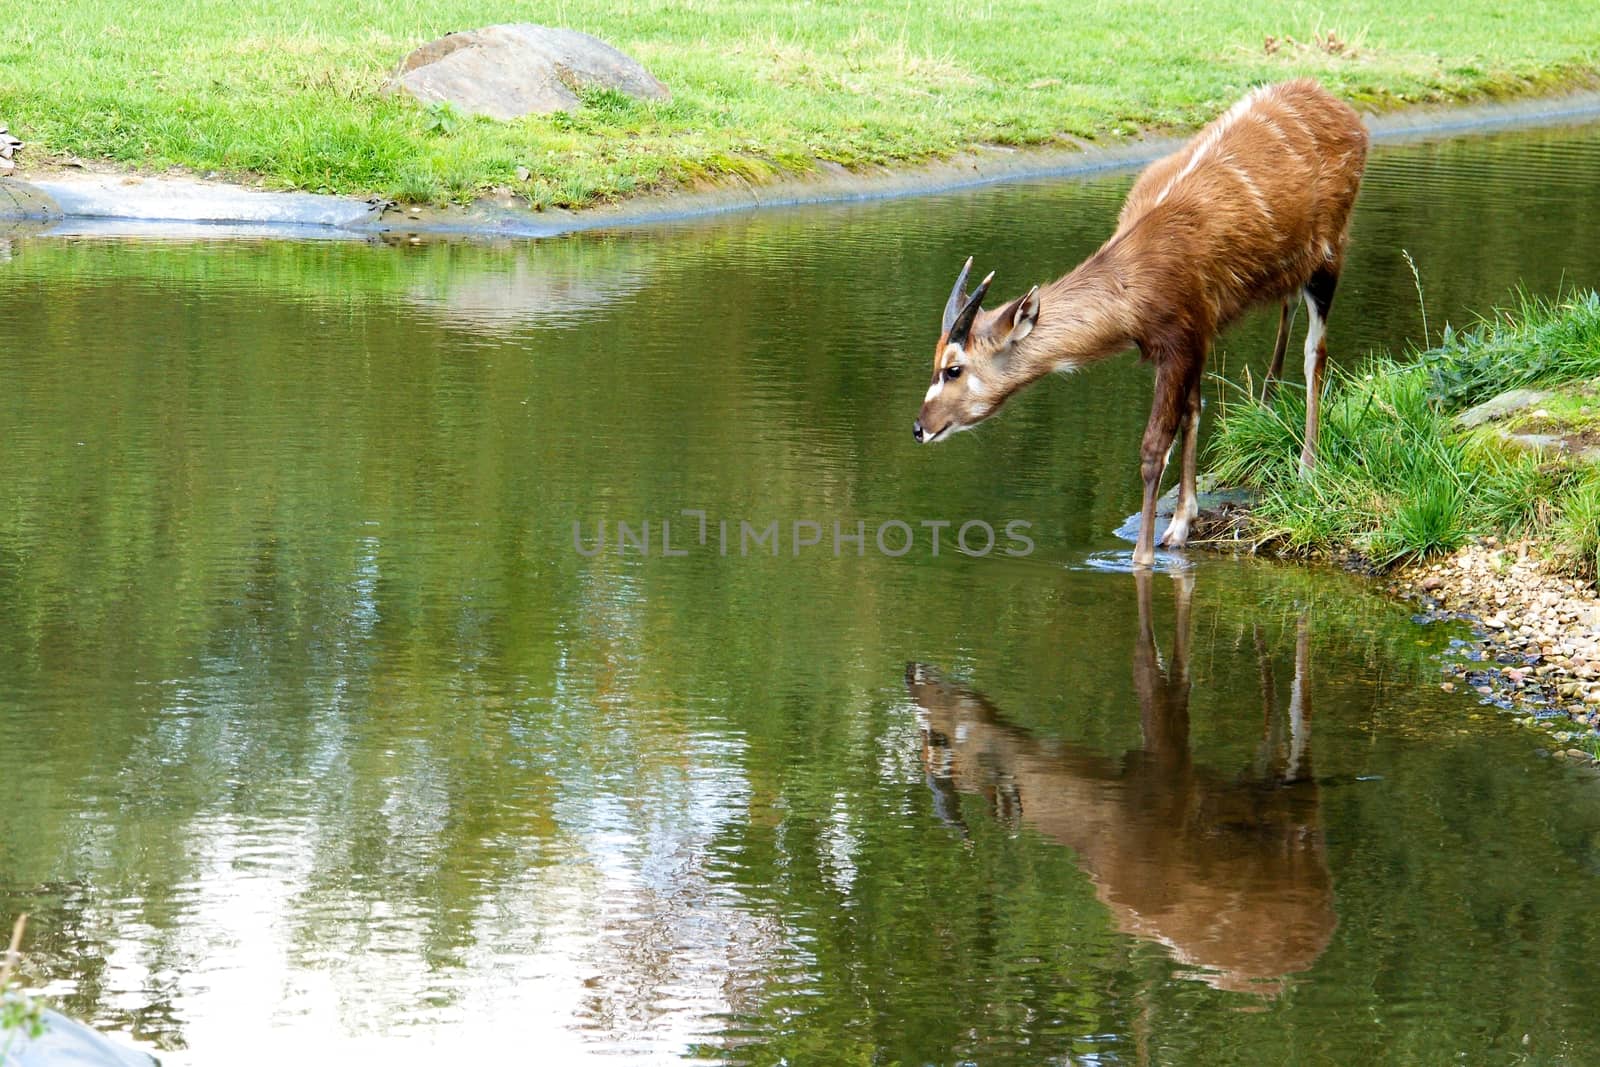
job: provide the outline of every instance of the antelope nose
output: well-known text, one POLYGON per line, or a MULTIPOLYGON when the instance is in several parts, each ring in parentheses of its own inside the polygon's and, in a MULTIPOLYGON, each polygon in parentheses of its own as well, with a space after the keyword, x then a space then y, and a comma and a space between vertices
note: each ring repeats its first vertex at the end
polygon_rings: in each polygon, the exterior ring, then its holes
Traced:
POLYGON ((921 442, 924 436, 924 431, 920 419, 914 422, 913 429, 913 436, 916 441, 921 442))

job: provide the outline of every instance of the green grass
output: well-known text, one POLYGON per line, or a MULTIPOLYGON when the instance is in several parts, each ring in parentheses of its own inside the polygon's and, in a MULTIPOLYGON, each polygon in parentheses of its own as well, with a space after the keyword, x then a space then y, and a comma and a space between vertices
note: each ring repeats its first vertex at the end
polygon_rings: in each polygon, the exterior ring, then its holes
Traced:
POLYGON ((1429 377, 1431 389, 1447 407, 1460 408, 1471 406, 1508 389, 1600 377, 1599 313, 1591 295, 1558 308, 1524 297, 1516 308, 1505 310, 1463 332, 1446 327, 1439 347, 1422 354, 1421 362, 1429 377))
POLYGON ((1578 570, 1593 577, 1600 572, 1600 477, 1590 477, 1568 495, 1554 529, 1554 534, 1562 549, 1571 559, 1578 570))
POLYGON ((149 169, 172 167, 262 178, 272 186, 428 200, 469 198, 490 188, 507 187, 538 205, 576 205, 728 175, 756 181, 831 161, 853 166, 924 160, 978 144, 1033 145, 1197 126, 1253 84, 1309 73, 1352 100, 1377 106, 1531 92, 1594 81, 1600 68, 1600 6, 1532 0, 1423 0, 1403 5, 1366 0, 1318 6, 1040 0, 941 2, 739 0, 690 2, 294 0, 62 3, 57 0, 10 0, 0 7, 0 119, 31 144, 23 159, 59 153, 149 169), (503 21, 529 21, 590 31, 636 56, 673 89, 671 102, 644 104, 610 93, 591 97, 580 113, 500 124, 430 109, 380 91, 388 74, 410 49, 445 32, 503 21))
MULTIPOLYGON (((1442 345, 1404 361, 1382 356, 1355 371, 1333 374, 1324 403, 1318 465, 1311 478, 1300 477, 1297 464, 1303 430, 1304 396, 1285 388, 1270 407, 1248 399, 1227 406, 1208 454, 1215 474, 1225 483, 1257 487, 1262 494, 1251 518, 1258 536, 1293 554, 1359 553, 1379 568, 1451 550, 1481 534, 1546 536, 1580 571, 1593 577, 1600 563, 1600 465, 1571 466, 1505 445, 1491 429, 1458 430, 1452 416, 1465 407, 1510 388, 1590 381, 1600 376, 1600 295, 1593 293, 1552 303, 1528 299, 1465 332, 1446 331, 1442 345)), ((1581 398, 1552 406, 1582 409, 1581 398)))
POLYGON ((1507 421, 1507 427, 1518 432, 1539 432, 1556 427, 1577 429, 1600 432, 1600 382, 1581 391, 1555 393, 1530 411, 1507 421))

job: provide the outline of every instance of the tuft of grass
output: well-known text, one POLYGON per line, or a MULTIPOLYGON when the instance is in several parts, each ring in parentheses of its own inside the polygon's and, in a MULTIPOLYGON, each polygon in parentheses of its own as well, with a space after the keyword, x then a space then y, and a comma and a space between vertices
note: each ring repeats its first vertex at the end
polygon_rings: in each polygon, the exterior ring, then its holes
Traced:
POLYGON ((1519 292, 1514 308, 1501 310, 1460 333, 1447 327, 1438 347, 1421 354, 1420 361, 1430 377, 1430 387, 1443 405, 1454 409, 1468 407, 1507 389, 1600 377, 1600 294, 1593 291, 1556 304, 1519 292))
POLYGON ((467 117, 457 108, 446 100, 427 104, 424 109, 426 117, 425 126, 429 132, 445 136, 455 134, 467 117))
POLYGON ((1446 478, 1419 480, 1415 487, 1415 495, 1398 499, 1389 515, 1385 515, 1369 544, 1369 558, 1380 567, 1415 560, 1435 554, 1453 551, 1465 543, 1468 537, 1462 487, 1457 481, 1446 478))
POLYGON ((1418 298, 1418 304, 1421 312, 1422 324, 1422 335, 1424 344, 1428 343, 1430 336, 1428 323, 1425 297, 1419 271, 1413 258, 1408 250, 1402 248, 1402 255, 1412 275, 1418 298))
POLYGON ((1571 469, 1511 447, 1490 434, 1461 431, 1452 419, 1461 408, 1509 388, 1589 379, 1600 373, 1600 295, 1590 292, 1557 303, 1521 297, 1515 310, 1498 313, 1463 334, 1446 329, 1442 345, 1406 360, 1379 356, 1355 371, 1334 372, 1324 404, 1316 470, 1307 478, 1297 468, 1304 422, 1304 397, 1284 388, 1269 407, 1247 396, 1224 411, 1207 457, 1222 482, 1256 487, 1261 493, 1252 517, 1258 536, 1291 554, 1359 553, 1379 568, 1455 549, 1476 535, 1547 534, 1581 571, 1593 575, 1600 560, 1600 469, 1571 469))
POLYGON ((1477 506, 1487 527, 1511 535, 1547 533, 1560 515, 1555 506, 1566 494, 1574 476, 1570 470, 1525 450, 1507 448, 1503 442, 1487 434, 1468 435, 1465 444, 1464 463, 1479 474, 1476 482, 1477 506))
POLYGON ((537 203, 576 206, 730 173, 755 181, 831 161, 849 166, 890 165, 939 157, 976 145, 1059 145, 1069 138, 1111 139, 1201 125, 1251 86, 1301 75, 1316 77, 1347 99, 1371 107, 1548 92, 1600 80, 1600 6, 1573 4, 1549 19, 1529 0, 1493 6, 1422 0, 1398 7, 1369 0, 1342 4, 1334 22, 1291 8, 1201 1, 1162 11, 1156 33, 1147 7, 1068 0, 1054 4, 910 4, 902 0, 864 0, 848 5, 746 0, 682 4, 565 0, 552 8, 446 0, 417 4, 301 0, 243 5, 214 0, 168 4, 11 0, 0 6, 0 119, 29 144, 31 160, 66 154, 149 170, 176 166, 264 180, 273 186, 422 200, 469 197, 505 183, 504 159, 531 172, 527 195, 537 203), (672 101, 644 103, 606 93, 585 94, 580 112, 497 123, 451 115, 384 91, 385 82, 408 51, 449 31, 520 18, 587 31, 635 56, 670 87, 672 101))
POLYGON ((1576 572, 1592 580, 1600 576, 1600 472, 1591 472, 1565 497, 1560 518, 1554 523, 1553 534, 1563 556, 1568 559, 1576 572))

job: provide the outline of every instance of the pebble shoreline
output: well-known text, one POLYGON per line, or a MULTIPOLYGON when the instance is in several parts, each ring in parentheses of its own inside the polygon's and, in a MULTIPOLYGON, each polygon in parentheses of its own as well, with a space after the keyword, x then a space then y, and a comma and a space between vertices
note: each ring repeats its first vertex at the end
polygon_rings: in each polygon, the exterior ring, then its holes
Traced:
POLYGON ((1389 591, 1420 603, 1419 624, 1460 618, 1474 625, 1474 639, 1453 641, 1443 656, 1444 690, 1477 692, 1483 703, 1517 716, 1523 725, 1548 732, 1556 756, 1593 766, 1600 749, 1600 600, 1594 585, 1560 573, 1534 541, 1502 542, 1488 537, 1446 558, 1405 567, 1390 578, 1389 591))

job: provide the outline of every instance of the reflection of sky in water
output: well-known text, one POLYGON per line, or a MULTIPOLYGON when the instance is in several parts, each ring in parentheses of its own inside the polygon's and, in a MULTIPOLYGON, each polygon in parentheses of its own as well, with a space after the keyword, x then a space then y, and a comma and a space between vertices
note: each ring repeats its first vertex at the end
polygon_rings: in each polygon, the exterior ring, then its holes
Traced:
MULTIPOLYGON (((523 873, 476 895, 453 958, 428 959, 429 926, 438 917, 416 902, 389 902, 361 890, 357 873, 317 870, 323 830, 315 817, 244 818, 230 813, 203 814, 188 831, 194 875, 172 895, 175 922, 156 928, 137 920, 138 900, 91 904, 118 935, 107 947, 104 983, 112 1002, 137 1011, 157 989, 174 1008, 187 1049, 163 1054, 169 1064, 236 1063, 282 1063, 315 1048, 318 1062, 424 1063, 517 1060, 536 1050, 540 1062, 613 1061, 617 1051, 667 1061, 696 1041, 711 1040, 761 974, 775 970, 785 952, 782 927, 718 881, 709 847, 715 835, 747 810, 748 792, 737 772, 739 744, 725 737, 691 737, 673 781, 632 782, 641 792, 615 793, 588 782, 556 804, 561 833, 553 855, 534 845, 511 849, 523 873)), ((443 848, 441 814, 448 809, 422 744, 399 747, 381 810, 397 863, 443 848)), ((44 994, 66 996, 69 983, 58 982, 44 994)))
MULTIPOLYGON (((145 833, 180 833, 188 870, 164 894, 153 922, 145 898, 92 892, 82 904, 86 927, 103 932, 102 1009, 134 1016, 164 1046, 168 1064, 279 1063, 313 1049, 318 1062, 422 1062, 519 1059, 535 1048, 543 1062, 585 1062, 625 1051, 633 1058, 674 1060, 695 1041, 718 1041, 719 1021, 742 1009, 787 953, 783 927, 723 882, 732 857, 712 853, 715 837, 746 817, 751 797, 741 771, 744 743, 723 733, 661 734, 626 655, 605 689, 564 643, 555 676, 556 699, 511 708, 506 732, 514 747, 488 757, 554 774, 562 792, 546 799, 553 834, 505 832, 479 845, 498 854, 488 865, 451 869, 453 820, 463 816, 443 738, 409 733, 403 714, 373 752, 368 720, 402 713, 368 692, 381 612, 383 545, 376 533, 356 537, 339 624, 328 637, 326 668, 310 678, 304 773, 295 779, 256 781, 253 718, 267 719, 268 636, 241 631, 200 662, 196 678, 162 683, 165 699, 133 756, 114 770, 115 793, 160 808, 162 767, 185 768, 207 799, 178 827, 157 821, 145 833), (451 886, 448 899, 385 893, 388 885, 428 886, 440 879, 475 883, 451 886), (366 792, 352 794, 350 762, 364 759, 366 792)), ((625 572, 589 588, 595 625, 609 634, 637 631, 641 592, 625 572)), ((91 810, 73 870, 109 870, 118 854, 95 845, 109 813, 91 810)), ((63 978, 41 992, 70 997, 74 985, 63 978)))

